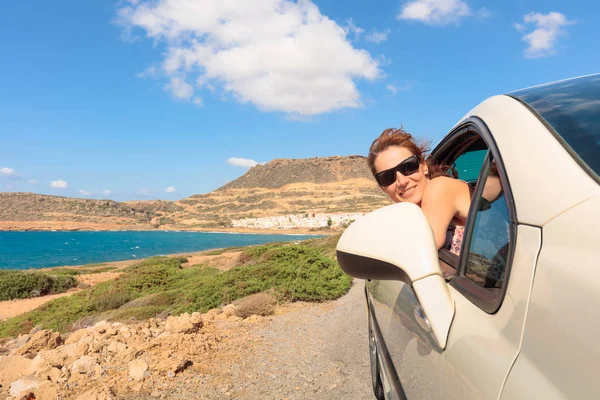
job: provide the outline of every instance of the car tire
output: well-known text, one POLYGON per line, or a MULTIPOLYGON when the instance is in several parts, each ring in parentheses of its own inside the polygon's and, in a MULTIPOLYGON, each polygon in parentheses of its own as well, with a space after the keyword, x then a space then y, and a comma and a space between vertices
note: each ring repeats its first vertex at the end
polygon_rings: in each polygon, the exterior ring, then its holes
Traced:
POLYGON ((370 314, 369 316, 369 349, 371 372, 372 384, 374 395, 377 400, 385 400, 384 390, 381 378, 381 372, 377 350, 376 342, 374 334, 370 314))

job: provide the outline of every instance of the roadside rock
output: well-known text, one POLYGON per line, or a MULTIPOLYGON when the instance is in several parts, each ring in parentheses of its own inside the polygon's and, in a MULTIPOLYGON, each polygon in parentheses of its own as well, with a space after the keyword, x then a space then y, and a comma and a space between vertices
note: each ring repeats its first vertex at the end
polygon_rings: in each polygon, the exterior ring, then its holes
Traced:
POLYGON ((32 335, 28 342, 21 346, 17 351, 17 355, 21 355, 30 358, 34 358, 40 350, 53 349, 62 344, 63 341, 59 333, 48 330, 41 330, 32 335))
POLYGON ((26 376, 34 373, 36 366, 32 360, 26 358, 15 356, 5 356, 0 358, 0 384, 7 385, 23 376, 26 376))
POLYGON ((200 313, 195 312, 191 315, 187 313, 182 314, 177 317, 172 316, 168 317, 165 326, 165 330, 175 333, 189 334, 198 332, 202 328, 203 324, 202 317, 200 313))
POLYGON ((89 374, 94 371, 94 367, 98 364, 98 360, 94 357, 90 356, 83 356, 77 360, 72 364, 71 371, 73 375, 77 373, 82 374, 89 374))
POLYGON ((85 392, 76 398, 76 400, 115 400, 115 395, 113 391, 110 387, 101 387, 99 388, 94 388, 85 392))
POLYGON ((17 396, 28 390, 37 389, 40 383, 39 381, 32 376, 28 376, 20 379, 11 383, 10 388, 10 396, 17 396))
POLYGON ((149 369, 148 364, 141 360, 134 360, 129 363, 129 375, 134 379, 139 381, 144 379, 144 376, 145 372, 149 369))

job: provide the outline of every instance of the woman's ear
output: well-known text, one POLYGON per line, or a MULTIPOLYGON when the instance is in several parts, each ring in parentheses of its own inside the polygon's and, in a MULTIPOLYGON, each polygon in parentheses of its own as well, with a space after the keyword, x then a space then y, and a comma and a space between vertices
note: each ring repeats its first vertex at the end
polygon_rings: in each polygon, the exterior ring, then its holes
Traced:
POLYGON ((428 179, 429 177, 429 169, 427 164, 425 163, 423 168, 424 174, 428 179))

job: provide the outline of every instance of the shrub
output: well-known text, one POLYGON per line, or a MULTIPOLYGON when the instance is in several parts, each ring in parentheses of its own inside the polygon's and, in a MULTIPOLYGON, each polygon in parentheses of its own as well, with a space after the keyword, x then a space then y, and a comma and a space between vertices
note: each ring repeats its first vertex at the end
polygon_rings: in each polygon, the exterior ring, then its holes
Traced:
POLYGON ((117 309, 132 300, 134 296, 132 293, 124 291, 110 291, 103 294, 95 298, 90 301, 90 308, 95 311, 100 312, 117 309))
POLYGON ((7 300, 35 297, 50 294, 62 293, 71 288, 76 286, 77 282, 73 276, 67 275, 52 275, 44 273, 23 271, 6 270, 0 272, 0 301, 7 300))
POLYGON ((246 297, 239 300, 235 311, 235 315, 242 318, 246 318, 252 315, 257 315, 266 316, 271 315, 274 313, 277 301, 273 296, 267 293, 258 293, 246 297))
MULTIPOLYGON (((306 241, 302 245, 271 244, 244 249, 248 263, 226 271, 196 265, 182 269, 181 263, 188 261, 185 257, 155 257, 123 269, 123 274, 115 280, 104 282, 70 296, 56 299, 26 314, 0 322, 0 337, 13 336, 27 331, 34 326, 65 332, 73 328, 74 324, 85 325, 100 318, 108 320, 139 319, 161 315, 177 315, 182 312, 206 311, 261 292, 268 292, 278 301, 311 301, 318 302, 338 298, 349 290, 352 279, 342 271, 331 256, 335 247, 335 237, 306 241)), ((66 279, 74 279, 70 276, 62 276, 66 279)))

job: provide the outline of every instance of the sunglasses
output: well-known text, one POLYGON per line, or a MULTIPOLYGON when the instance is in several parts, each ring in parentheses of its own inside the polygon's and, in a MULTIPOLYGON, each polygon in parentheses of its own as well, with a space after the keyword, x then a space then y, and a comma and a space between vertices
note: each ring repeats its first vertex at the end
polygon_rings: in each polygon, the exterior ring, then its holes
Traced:
POLYGON ((378 184, 383 187, 386 187, 392 184, 396 181, 396 172, 400 172, 402 175, 407 176, 416 173, 419 169, 419 158, 415 155, 414 155, 404 160, 396 166, 390 169, 385 170, 380 172, 375 175, 375 178, 378 184))

